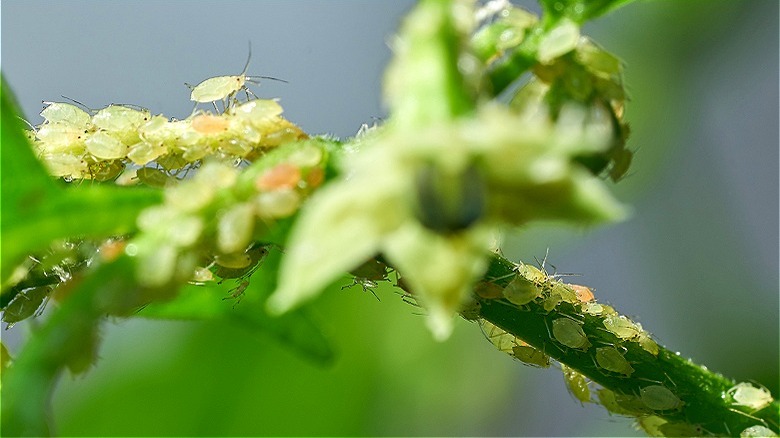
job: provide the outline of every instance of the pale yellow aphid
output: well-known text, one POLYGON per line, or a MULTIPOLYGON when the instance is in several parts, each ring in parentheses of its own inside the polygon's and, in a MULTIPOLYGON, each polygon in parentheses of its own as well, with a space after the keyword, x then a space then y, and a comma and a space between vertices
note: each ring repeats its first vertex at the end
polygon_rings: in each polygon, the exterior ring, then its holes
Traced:
POLYGON ((106 160, 122 158, 126 155, 128 147, 120 140, 108 133, 100 131, 93 134, 85 142, 87 150, 95 157, 106 160))
POLYGON ((755 425, 747 428, 740 432, 740 438, 766 437, 777 437, 778 435, 773 431, 764 426, 760 425, 755 425))
POLYGON ((245 249, 250 242, 254 226, 255 206, 251 203, 242 203, 234 206, 229 209, 222 214, 218 221, 217 232, 217 245, 219 250, 223 253, 227 254, 236 252, 245 249))
POLYGON ((545 354, 541 351, 524 343, 520 345, 512 347, 512 355, 517 359, 527 365, 537 367, 546 368, 550 366, 550 357, 545 354))
POLYGON ((628 340, 639 336, 642 331, 636 324, 624 316, 620 315, 609 315, 604 318, 603 324, 607 330, 619 338, 624 340, 628 340))
MULTIPOLYGON (((247 61, 243 70, 239 75, 221 76, 213 77, 205 80, 192 88, 190 100, 200 103, 223 101, 227 102, 226 108, 230 107, 230 102, 240 90, 246 90, 245 82, 253 82, 255 77, 245 75, 251 59, 251 44, 247 61)), ((255 78, 276 79, 263 76, 259 76, 255 78)))
POLYGON ((741 382, 728 390, 727 392, 734 401, 734 405, 745 406, 755 410, 760 410, 770 404, 773 400, 771 393, 765 388, 746 382, 741 382))
POLYGON ((151 115, 149 111, 145 110, 136 110, 123 105, 114 105, 112 104, 98 111, 92 119, 92 123, 97 127, 106 131, 123 133, 127 131, 134 131, 140 126, 151 119, 151 115))
POLYGON ((88 113, 74 105, 66 103, 54 102, 43 102, 48 105, 41 111, 40 115, 45 119, 46 123, 62 122, 77 128, 86 128, 91 121, 91 117, 88 113))

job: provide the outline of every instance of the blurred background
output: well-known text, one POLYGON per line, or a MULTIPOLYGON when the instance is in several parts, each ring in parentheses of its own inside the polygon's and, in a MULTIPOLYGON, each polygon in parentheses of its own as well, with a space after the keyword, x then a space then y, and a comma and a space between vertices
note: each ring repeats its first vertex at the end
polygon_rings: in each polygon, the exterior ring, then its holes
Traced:
MULTIPOLYGON (((587 230, 540 224, 507 234, 505 253, 513 259, 547 258, 559 271, 583 274, 575 282, 593 287, 598 298, 640 321, 662 344, 734 379, 759 381, 778 395, 778 10, 777 0, 694 0, 683 2, 638 2, 586 26, 585 33, 624 59, 632 101, 626 111, 633 133, 629 145, 637 153, 628 177, 614 188, 618 196, 635 211, 627 222, 587 230)), ((460 320, 450 341, 434 343, 417 311, 387 289, 377 291, 381 301, 357 288, 328 293, 311 306, 340 353, 334 365, 322 369, 266 337, 217 324, 112 320, 105 324, 99 366, 81 378, 63 377, 54 397, 53 417, 61 435, 403 435, 638 436, 627 419, 611 416, 599 406, 582 406, 566 392, 560 371, 526 368, 491 347, 475 325, 460 320)), ((32 124, 40 123, 41 101, 61 101, 64 94, 96 109, 111 103, 134 103, 169 116, 184 118, 193 109, 185 85, 218 75, 239 74, 246 60, 248 40, 253 46, 250 74, 284 78, 289 84, 267 81, 254 91, 262 97, 280 97, 286 116, 311 134, 353 135, 362 124, 383 116, 379 82, 390 53, 385 43, 413 2, 303 1, 136 2, 94 1, 53 2, 2 0, 2 70, 32 124)), ((1 335, 13 353, 19 350, 28 325, 20 324, 1 335)))

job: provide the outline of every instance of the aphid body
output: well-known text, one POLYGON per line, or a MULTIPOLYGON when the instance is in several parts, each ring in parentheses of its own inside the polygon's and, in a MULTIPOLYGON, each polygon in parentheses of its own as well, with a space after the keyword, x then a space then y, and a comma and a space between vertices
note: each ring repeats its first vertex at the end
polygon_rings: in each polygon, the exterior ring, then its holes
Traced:
POLYGON ((640 397, 645 406, 655 411, 659 411, 675 409, 679 408, 682 404, 682 402, 672 391, 665 387, 660 385, 650 385, 640 389, 640 397))
POLYGON ((629 376, 633 373, 634 369, 618 350, 612 347, 603 347, 597 348, 595 357, 598 365, 605 370, 629 376))
POLYGON ((590 390, 587 379, 584 375, 565 365, 561 365, 565 383, 569 392, 578 400, 583 403, 590 402, 590 390))
POLYGON ((580 324, 571 319, 563 317, 552 321, 552 333, 556 340, 562 344, 571 348, 586 350, 590 345, 590 343, 580 324))
POLYGON ((734 405, 746 406, 755 410, 759 410, 770 404, 774 400, 771 394, 766 388, 754 386, 753 384, 746 382, 741 382, 736 385, 727 391, 734 401, 734 405))

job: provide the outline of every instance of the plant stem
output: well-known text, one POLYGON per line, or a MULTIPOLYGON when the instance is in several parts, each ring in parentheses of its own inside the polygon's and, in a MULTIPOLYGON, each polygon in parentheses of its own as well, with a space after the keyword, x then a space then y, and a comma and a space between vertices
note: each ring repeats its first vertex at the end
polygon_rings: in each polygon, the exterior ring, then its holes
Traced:
MULTIPOLYGON (((735 405, 728 394, 735 382, 663 347, 659 347, 657 356, 643 349, 638 343, 622 340, 604 328, 604 315, 593 315, 583 312, 581 305, 563 302, 549 312, 536 300, 522 306, 514 305, 503 299, 490 299, 478 298, 480 317, 517 337, 552 358, 584 375, 613 393, 638 397, 642 388, 658 384, 670 390, 682 403, 674 409, 655 411, 648 408, 636 410, 633 415, 640 418, 652 415, 660 417, 674 425, 684 424, 699 435, 725 435, 734 436, 750 426, 762 425, 778 432, 780 405, 776 400, 754 412, 744 406, 735 405), (550 329, 554 320, 566 318, 580 322, 590 344, 587 348, 573 349, 558 342, 550 329), (596 348, 617 347, 634 370, 628 376, 603 369, 595 360, 596 348)), ((497 285, 506 286, 516 274, 516 265, 497 254, 492 260, 486 278, 492 278, 497 285)))

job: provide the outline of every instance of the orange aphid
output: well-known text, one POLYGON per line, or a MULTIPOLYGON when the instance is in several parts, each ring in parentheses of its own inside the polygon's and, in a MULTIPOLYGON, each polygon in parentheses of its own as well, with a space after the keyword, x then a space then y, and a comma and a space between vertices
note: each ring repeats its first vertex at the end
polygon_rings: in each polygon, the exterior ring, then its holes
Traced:
POLYGON ((299 167, 288 163, 281 163, 261 175, 256 181, 256 186, 258 190, 268 191, 286 189, 292 189, 297 186, 301 178, 301 172, 299 167))
POLYGON ((315 188, 319 186, 324 180, 325 176, 324 170, 320 167, 316 167, 311 169, 308 173, 306 177, 306 183, 309 188, 315 188))
POLYGON ((119 257, 124 250, 126 244, 126 240, 118 240, 110 239, 105 241, 99 246, 98 251, 102 260, 106 262, 112 261, 119 257))
POLYGON ((229 121, 225 118, 208 114, 203 114, 193 117, 191 125, 194 130, 202 134, 216 134, 224 132, 229 128, 229 121))
POLYGON ((595 299, 594 295, 590 288, 581 285, 569 284, 569 287, 573 289, 577 297, 581 302, 586 303, 591 301, 595 299))

